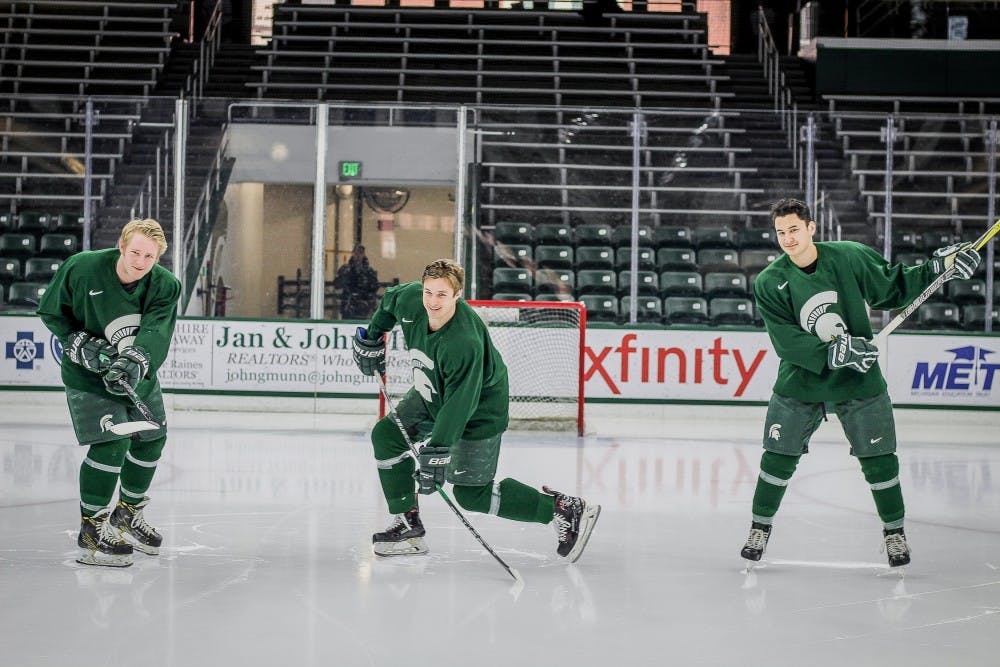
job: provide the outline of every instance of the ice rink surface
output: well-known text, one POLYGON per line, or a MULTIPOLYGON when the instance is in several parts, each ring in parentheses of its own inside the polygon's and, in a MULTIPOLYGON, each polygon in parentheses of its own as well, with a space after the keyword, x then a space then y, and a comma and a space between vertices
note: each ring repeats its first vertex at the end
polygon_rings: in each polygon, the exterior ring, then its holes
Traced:
POLYGON ((521 591, 436 496, 421 498, 430 555, 380 560, 371 554, 370 535, 388 524, 366 433, 371 418, 272 414, 171 413, 170 437, 153 486, 147 517, 166 537, 160 557, 137 556, 127 570, 76 565, 77 473, 85 450, 75 445, 60 393, 51 395, 51 407, 0 407, 0 664, 21 667, 82 664, 265 667, 401 665, 541 666, 882 666, 1000 665, 1000 488, 1000 412, 898 411, 901 472, 913 562, 903 574, 887 567, 871 495, 835 421, 822 425, 789 488, 763 562, 748 573, 738 554, 746 536, 759 456, 763 408, 631 408, 601 415, 599 435, 509 433, 504 440, 499 475, 580 495, 604 507, 589 546, 577 565, 561 563, 552 527, 466 514, 481 534, 525 579, 521 591))

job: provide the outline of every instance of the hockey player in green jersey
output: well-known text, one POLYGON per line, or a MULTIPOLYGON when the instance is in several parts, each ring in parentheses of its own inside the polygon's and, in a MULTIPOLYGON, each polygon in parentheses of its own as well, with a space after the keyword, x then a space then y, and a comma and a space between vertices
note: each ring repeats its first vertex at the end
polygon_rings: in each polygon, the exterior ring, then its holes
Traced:
POLYGON ((454 261, 443 259, 428 264, 420 280, 387 289, 367 328, 359 328, 354 339, 354 358, 365 375, 385 374, 385 334, 400 324, 412 369, 413 386, 398 403, 397 412, 410 437, 418 442, 420 467, 414 481, 416 467, 404 437, 390 415, 380 420, 373 429, 372 442, 382 489, 393 521, 385 531, 373 535, 373 551, 381 556, 427 553, 416 493, 430 494, 447 481, 453 484, 454 499, 465 509, 519 521, 555 525, 558 540, 557 553, 573 563, 581 556, 601 510, 599 505, 543 487, 544 493, 511 478, 494 481, 502 435, 508 424, 508 371, 482 320, 461 297, 465 271, 454 261))
POLYGON ((78 563, 119 567, 132 565, 133 549, 155 556, 163 539, 145 520, 146 495, 167 437, 165 415, 156 371, 165 360, 173 333, 181 288, 178 280, 157 262, 168 246, 162 229, 155 220, 132 220, 123 228, 116 248, 74 254, 60 267, 43 296, 37 313, 63 345, 61 374, 78 443, 89 448, 80 470, 80 507, 82 516, 78 542, 81 552, 78 563), (128 383, 157 417, 158 429, 142 418, 120 385, 128 383), (108 506, 120 481, 119 501, 113 510, 108 506))
POLYGON ((816 227, 807 205, 795 199, 782 199, 773 206, 770 214, 783 254, 759 274, 754 285, 756 303, 780 363, 766 417, 760 470, 752 506, 752 525, 741 555, 751 561, 760 560, 770 536, 772 521, 801 455, 808 451, 808 442, 829 410, 836 413, 868 483, 881 521, 889 566, 907 565, 911 557, 903 529, 904 505, 900 484, 892 406, 878 362, 878 349, 870 342, 873 336, 868 309, 890 310, 905 307, 942 273, 953 268, 952 278, 970 279, 981 260, 975 249, 958 244, 937 250, 926 264, 918 266, 890 265, 876 251, 853 241, 813 242, 816 227))

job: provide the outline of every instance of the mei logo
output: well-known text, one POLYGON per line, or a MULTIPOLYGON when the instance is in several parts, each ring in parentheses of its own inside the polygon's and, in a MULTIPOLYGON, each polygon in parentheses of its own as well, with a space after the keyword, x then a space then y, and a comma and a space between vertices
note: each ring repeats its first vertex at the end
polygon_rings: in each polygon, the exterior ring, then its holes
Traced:
POLYGON ((997 373, 1000 368, 1000 363, 990 360, 989 355, 994 355, 995 351, 975 346, 967 346, 946 350, 953 356, 950 360, 934 363, 921 361, 916 364, 911 388, 915 390, 990 391, 997 373))
POLYGON ((29 331, 25 332, 17 331, 15 341, 6 343, 6 349, 5 358, 10 359, 14 359, 18 370, 34 369, 33 365, 35 360, 44 358, 44 343, 36 342, 33 337, 34 333, 29 331))

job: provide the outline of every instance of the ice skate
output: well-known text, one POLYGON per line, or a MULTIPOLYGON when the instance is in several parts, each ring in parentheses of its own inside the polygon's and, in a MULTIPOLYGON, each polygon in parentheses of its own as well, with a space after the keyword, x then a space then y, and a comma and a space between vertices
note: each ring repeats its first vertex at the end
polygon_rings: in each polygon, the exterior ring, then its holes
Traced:
POLYGON ((553 490, 547 487, 543 487, 543 491, 555 497, 555 508, 553 520, 558 540, 557 554, 566 558, 570 562, 575 562, 581 557, 601 511, 600 505, 587 504, 582 498, 570 496, 553 490))
POLYGON ((152 527, 147 523, 144 517, 144 510, 150 499, 146 497, 136 505, 120 501, 111 515, 110 520, 111 526, 120 532, 123 539, 136 550, 149 555, 158 555, 162 540, 162 536, 152 527))
POLYGON ((771 529, 771 525, 757 522, 752 522, 751 528, 746 542, 741 551, 741 556, 745 559, 752 561, 760 561, 767 545, 771 529))
POLYGON ((383 556, 413 555, 426 554, 428 550, 423 538, 426 532, 420 518, 418 508, 415 507, 408 512, 395 515, 393 522, 385 531, 376 533, 372 536, 373 550, 376 555, 383 556))
POLYGON ((904 532, 902 528, 883 531, 884 539, 884 550, 887 554, 888 562, 890 567, 897 567, 906 565, 910 563, 910 550, 904 532))
POLYGON ((114 567, 127 567, 133 564, 133 547, 122 540, 115 529, 109 523, 110 509, 104 508, 91 517, 83 517, 77 541, 78 545, 81 549, 81 554, 76 560, 80 564, 114 567))

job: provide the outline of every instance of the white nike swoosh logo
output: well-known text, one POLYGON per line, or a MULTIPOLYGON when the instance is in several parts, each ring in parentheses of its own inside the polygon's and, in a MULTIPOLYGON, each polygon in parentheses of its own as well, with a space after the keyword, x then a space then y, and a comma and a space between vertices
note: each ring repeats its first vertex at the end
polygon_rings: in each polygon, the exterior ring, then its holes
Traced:
POLYGON ((878 438, 872 439, 870 440, 870 444, 874 444, 879 442, 879 441, 884 438, 880 437, 878 438))
POLYGON ((411 323, 415 321, 413 319, 403 318, 402 317, 402 322, 407 323, 411 323))
POLYGON ((99 291, 89 290, 88 292, 89 296, 95 296, 103 293, 103 290, 99 291))
POLYGON ((777 286, 779 290, 783 290, 787 285, 788 283, 787 279, 785 282, 780 284, 777 286))
POLYGON ((463 474, 467 471, 464 470, 458 471, 456 470, 453 474, 457 476, 463 474))

